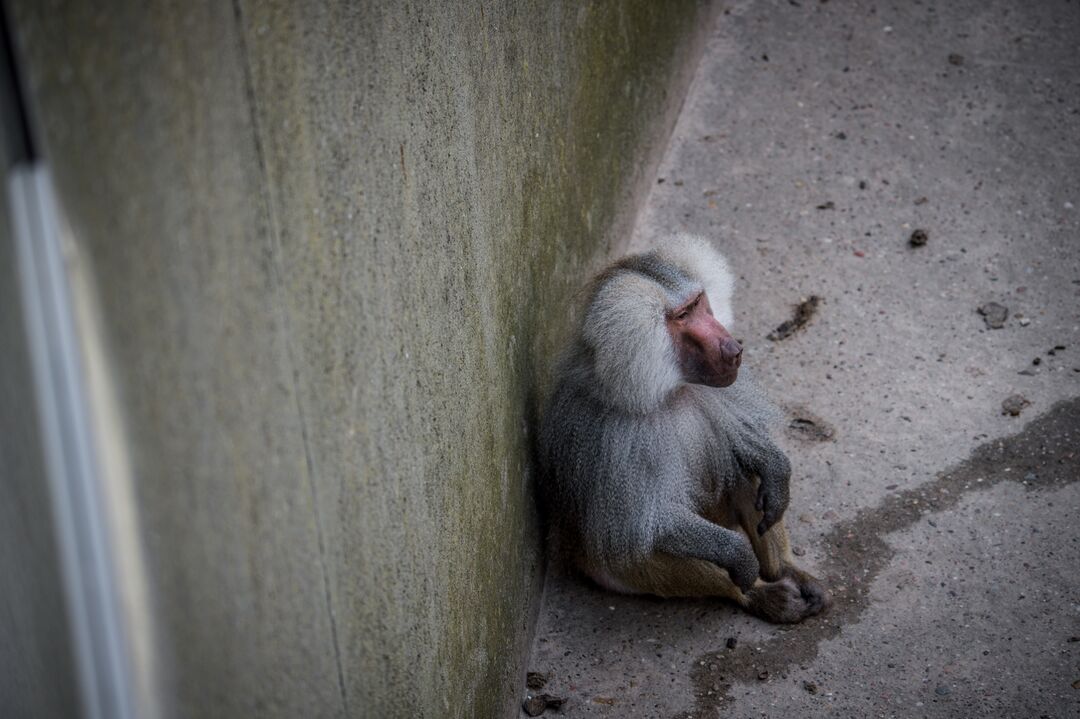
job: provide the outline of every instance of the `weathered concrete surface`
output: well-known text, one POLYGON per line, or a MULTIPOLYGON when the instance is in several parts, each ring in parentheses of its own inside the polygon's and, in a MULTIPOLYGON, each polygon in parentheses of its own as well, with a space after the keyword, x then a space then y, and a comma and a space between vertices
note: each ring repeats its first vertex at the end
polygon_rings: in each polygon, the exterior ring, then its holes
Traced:
POLYGON ((1079 707, 1080 597, 1080 482, 1080 6, 1074 2, 824 3, 734 3, 718 22, 634 239, 636 248, 659 241, 674 228, 707 235, 727 254, 738 274, 735 334, 748 345, 746 362, 778 402, 816 414, 836 430, 833 441, 808 442, 784 436, 795 470, 789 527, 806 566, 828 579, 838 599, 832 614, 795 628, 772 627, 714 602, 670 602, 609 594, 557 571, 551 574, 530 670, 554 673, 545 691, 571 698, 563 714, 658 717, 765 716, 1075 716, 1079 707), (808 328, 779 343, 764 339, 811 293, 825 299, 808 328), (1011 309, 1003 329, 990 330, 975 309, 992 300, 1011 309), (1017 392, 1032 402, 1018 418, 1001 414, 1001 401, 1017 392), (930 242, 917 249, 906 244, 914 228, 927 229, 930 242))
POLYGON ((42 139, 78 239, 95 269, 128 428, 152 586, 165 640, 167 706, 185 716, 495 716, 516 711, 541 568, 528 465, 530 394, 562 321, 563 300, 608 251, 654 147, 685 86, 682 78, 712 11, 701 3, 603 2, 202 2, 86 4, 16 0, 10 4, 42 139))

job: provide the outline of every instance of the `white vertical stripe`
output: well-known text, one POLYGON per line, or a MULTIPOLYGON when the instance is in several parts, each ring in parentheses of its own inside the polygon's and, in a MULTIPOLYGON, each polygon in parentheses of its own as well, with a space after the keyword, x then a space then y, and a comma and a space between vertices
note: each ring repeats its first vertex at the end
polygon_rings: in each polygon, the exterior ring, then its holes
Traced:
POLYGON ((126 450, 97 321, 91 278, 64 226, 48 170, 40 166, 14 169, 8 181, 21 290, 56 531, 84 715, 90 719, 136 719, 160 716, 155 690, 154 643, 126 450))

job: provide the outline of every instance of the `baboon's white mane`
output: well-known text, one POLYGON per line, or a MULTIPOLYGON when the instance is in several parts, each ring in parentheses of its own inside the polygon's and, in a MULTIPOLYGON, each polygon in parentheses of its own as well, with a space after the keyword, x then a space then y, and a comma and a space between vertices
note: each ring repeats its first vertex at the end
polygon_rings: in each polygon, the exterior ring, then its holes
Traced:
MULTIPOLYGON (((617 269, 608 276, 596 290, 587 309, 581 330, 582 341, 592 353, 594 376, 599 389, 608 402, 630 413, 643 414, 654 410, 683 382, 665 320, 667 310, 673 306, 672 294, 653 279, 629 269, 617 269)), ((654 252, 658 259, 679 269, 687 276, 688 284, 675 294, 682 297, 700 288, 705 290, 717 320, 729 329, 732 321, 731 299, 733 288, 733 278, 723 257, 706 242, 688 235, 677 235, 668 243, 654 252)))

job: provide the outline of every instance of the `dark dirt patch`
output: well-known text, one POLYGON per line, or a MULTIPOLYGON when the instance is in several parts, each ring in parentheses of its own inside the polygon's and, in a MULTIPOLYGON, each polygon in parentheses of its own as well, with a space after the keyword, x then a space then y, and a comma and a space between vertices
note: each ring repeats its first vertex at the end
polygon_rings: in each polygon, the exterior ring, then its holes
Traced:
POLYGON ((768 340, 777 341, 785 339, 808 324, 817 311, 822 299, 818 296, 813 295, 798 304, 795 308, 794 316, 781 324, 767 336, 768 340))
POLYGON ((698 702, 692 716, 715 716, 715 709, 725 703, 735 682, 755 682, 763 671, 779 676, 789 666, 807 663, 817 655, 820 642, 837 636, 844 625, 854 623, 869 605, 869 587, 896 554, 883 537, 913 525, 923 516, 953 507, 969 492, 987 489, 1003 481, 1024 479, 1027 490, 1067 485, 1080 479, 1080 397, 1058 403, 1016 435, 976 447, 969 459, 922 486, 887 496, 879 506, 862 510, 854 518, 836 524, 824 540, 829 552, 821 574, 833 592, 834 605, 828 613, 780 631, 773 639, 759 646, 745 645, 726 651, 715 650, 700 657, 699 668, 692 673, 698 702), (707 692, 715 685, 720 689, 710 696, 707 692))
POLYGON ((928 240, 928 234, 926 230, 920 229, 914 230, 909 238, 909 244, 913 247, 920 247, 926 245, 928 240))
POLYGON ((820 418, 801 407, 794 407, 789 412, 790 416, 786 429, 787 436, 803 441, 814 441, 818 442, 832 440, 835 436, 835 429, 820 418))
POLYGON ((548 680, 548 675, 540 672, 527 672, 527 680, 526 684, 529 689, 543 689, 548 680))
POLYGON ((534 717, 544 714, 546 710, 550 709, 557 712, 567 700, 565 698, 555 697, 548 694, 541 694, 541 695, 530 697, 523 703, 523 710, 527 716, 534 717))

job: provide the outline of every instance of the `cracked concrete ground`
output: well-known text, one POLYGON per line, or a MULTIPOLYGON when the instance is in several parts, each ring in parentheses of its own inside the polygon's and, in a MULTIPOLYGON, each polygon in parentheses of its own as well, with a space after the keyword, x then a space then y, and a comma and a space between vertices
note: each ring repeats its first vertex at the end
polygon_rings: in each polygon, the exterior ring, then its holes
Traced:
POLYGON ((700 717, 726 716, 1067 717, 1080 715, 1080 311, 1080 1, 737 2, 719 18, 631 244, 635 250, 660 242, 674 229, 706 235, 727 255, 739 278, 734 333, 747 346, 744 364, 792 416, 813 416, 833 430, 833 438, 813 442, 792 431, 780 438, 795 467, 788 525, 804 566, 830 583, 837 603, 829 614, 794 627, 773 627, 717 601, 676 601, 611 594, 560 568, 551 567, 530 670, 551 675, 543 691, 568 698, 563 716, 700 717), (824 298, 808 327, 777 343, 765 338, 809 294, 824 298), (995 301, 1010 310, 1002 329, 990 329, 976 308, 995 301), (1031 401, 1016 418, 1002 413, 1001 402, 1016 393, 1031 401), (907 244, 916 228, 928 232, 926 246, 907 244))

